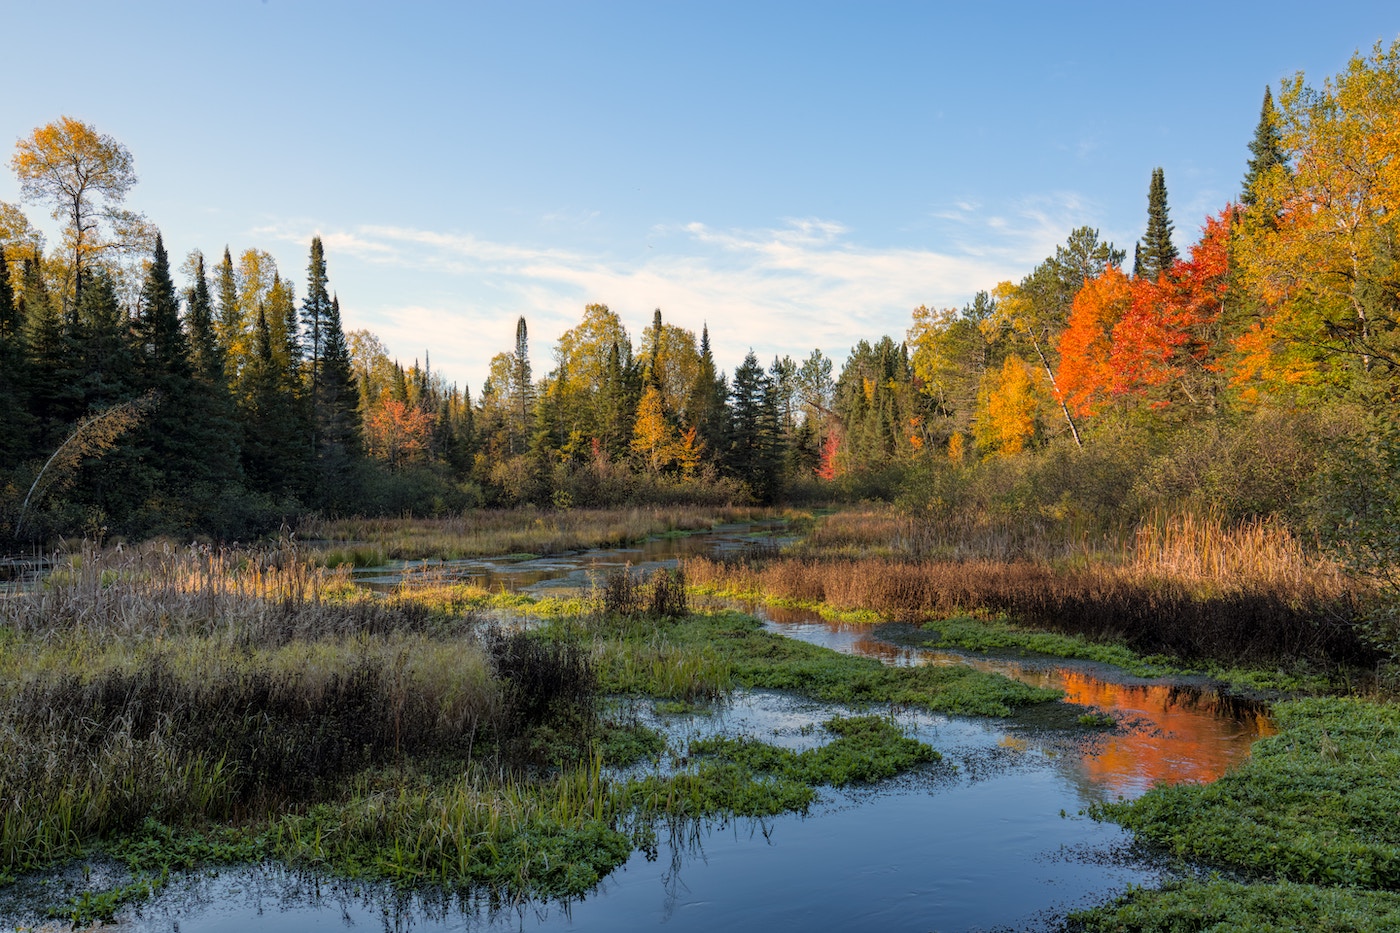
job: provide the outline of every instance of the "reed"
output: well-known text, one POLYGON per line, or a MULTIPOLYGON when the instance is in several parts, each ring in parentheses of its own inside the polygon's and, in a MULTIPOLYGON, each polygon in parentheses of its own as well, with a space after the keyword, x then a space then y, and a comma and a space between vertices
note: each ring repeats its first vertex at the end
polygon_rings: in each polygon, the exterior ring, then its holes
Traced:
POLYGON ((395 559, 488 557, 515 554, 549 554, 588 548, 624 546, 661 533, 707 530, 720 523, 746 522, 774 516, 771 510, 745 508, 669 507, 548 511, 533 509, 468 511, 454 517, 435 519, 396 518, 306 519, 297 529, 297 539, 314 543, 321 562, 329 567, 345 563, 361 566, 377 565, 395 559))
POLYGON ((274 548, 246 549, 172 546, 167 542, 155 542, 137 547, 100 550, 86 546, 76 553, 54 556, 57 569, 40 584, 0 599, 0 625, 22 637, 84 636, 153 640, 187 636, 210 638, 245 646, 282 645, 298 640, 434 630, 445 624, 459 631, 470 627, 471 618, 445 619, 417 601, 400 597, 378 599, 353 587, 347 572, 326 570, 312 562, 296 544, 286 539, 274 548))
POLYGON ((692 586, 733 596, 785 600, 849 611, 870 610, 887 619, 918 622, 970 613, 1007 616, 1016 621, 1057 632, 1125 643, 1140 653, 1244 663, 1310 658, 1369 667, 1379 656, 1361 629, 1367 591, 1329 562, 1310 555, 1288 531, 1262 522, 1230 527, 1210 516, 1157 516, 1136 530, 1129 545, 1113 555, 1069 564, 1043 559, 945 559, 851 556, 847 546, 857 535, 898 520, 890 514, 844 524, 833 554, 812 543, 787 555, 686 560, 685 570, 692 586))

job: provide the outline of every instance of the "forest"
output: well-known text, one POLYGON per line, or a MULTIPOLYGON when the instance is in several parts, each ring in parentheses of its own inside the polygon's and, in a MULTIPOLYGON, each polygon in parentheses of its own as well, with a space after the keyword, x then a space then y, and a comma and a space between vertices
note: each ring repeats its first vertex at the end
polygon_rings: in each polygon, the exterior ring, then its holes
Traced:
POLYGON ((991 283, 962 308, 914 308, 907 334, 859 338, 838 373, 822 350, 762 362, 751 353, 726 372, 701 334, 656 313, 636 334, 607 306, 593 303, 553 347, 554 368, 540 379, 532 372, 525 318, 476 393, 433 369, 428 355, 405 366, 369 331, 344 332, 320 237, 311 241, 303 291, 257 247, 208 259, 195 248, 177 272, 153 222, 120 207, 135 180, 132 156, 118 141, 66 116, 20 140, 11 163, 27 201, 64 223, 63 240, 49 248, 18 205, 0 204, 0 406, 8 413, 0 451, 0 533, 16 545, 73 537, 176 535, 248 539, 307 513, 441 515, 478 506, 576 507, 679 502, 799 502, 887 499, 947 517, 1090 534, 1134 523, 1157 508, 1215 510, 1228 519, 1274 518, 1312 536, 1379 528, 1395 489, 1399 276, 1396 260, 1396 50, 1379 47, 1315 89, 1300 76, 1265 94, 1237 199, 1205 219, 1182 250, 1161 168, 1151 174, 1144 236, 1128 251, 1082 226, 1020 280, 991 283))

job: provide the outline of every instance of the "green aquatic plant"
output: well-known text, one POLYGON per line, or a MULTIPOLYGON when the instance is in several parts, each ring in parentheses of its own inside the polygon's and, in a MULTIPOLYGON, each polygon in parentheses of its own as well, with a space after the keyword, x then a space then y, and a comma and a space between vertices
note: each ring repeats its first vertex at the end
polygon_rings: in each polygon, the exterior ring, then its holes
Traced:
POLYGON ((825 729, 836 736, 834 740, 817 748, 797 752, 749 738, 712 738, 691 742, 690 753, 695 756, 713 756, 742 766, 757 773, 775 775, 811 785, 845 786, 850 784, 869 783, 891 777, 922 764, 939 761, 942 757, 932 747, 905 736, 896 724, 879 715, 847 718, 836 717, 824 723, 825 729))
POLYGON ((1066 928, 1083 933, 1300 933, 1370 933, 1400 929, 1400 893, 1288 883, 1248 884, 1216 878, 1206 882, 1190 881, 1177 882, 1158 890, 1136 888, 1108 905, 1070 914, 1066 928))

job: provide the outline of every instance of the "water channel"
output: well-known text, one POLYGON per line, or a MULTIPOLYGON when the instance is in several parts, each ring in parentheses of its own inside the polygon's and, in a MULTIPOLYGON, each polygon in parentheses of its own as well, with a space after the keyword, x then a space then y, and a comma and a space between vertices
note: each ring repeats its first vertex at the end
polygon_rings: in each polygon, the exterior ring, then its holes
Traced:
MULTIPOLYGON (((529 904, 503 908, 401 895, 373 885, 336 882, 265 866, 184 877, 130 915, 120 928, 145 931, 307 930, 311 929, 612 931, 619 930, 1025 930, 1057 928, 1067 911, 1100 903, 1133 885, 1157 885, 1177 870, 1135 845, 1127 832, 1081 815, 1093 803, 1140 794, 1157 782, 1210 781, 1248 754, 1250 742, 1271 730, 1263 714, 1200 689, 1131 678, 1111 669, 1055 659, 974 656, 910 646, 891 628, 842 625, 805 613, 753 608, 775 632, 896 664, 968 664, 1065 691, 1068 700, 1112 714, 1119 727, 1099 732, 1051 724, 1038 712, 998 720, 901 712, 910 732, 943 753, 941 764, 873 787, 846 791, 824 789, 809 814, 716 823, 659 840, 655 852, 638 852, 591 895, 570 905, 529 904)), ((356 574, 367 587, 388 587, 423 572, 539 594, 576 590, 610 568, 667 566, 680 557, 743 547, 753 542, 746 528, 729 528, 710 535, 656 539, 637 547, 519 561, 474 560, 397 565, 356 574)), ((635 712, 670 733, 673 748, 706 733, 745 734, 798 749, 823 741, 819 723, 848 710, 769 692, 746 692, 712 714, 657 717, 645 703, 635 712)))

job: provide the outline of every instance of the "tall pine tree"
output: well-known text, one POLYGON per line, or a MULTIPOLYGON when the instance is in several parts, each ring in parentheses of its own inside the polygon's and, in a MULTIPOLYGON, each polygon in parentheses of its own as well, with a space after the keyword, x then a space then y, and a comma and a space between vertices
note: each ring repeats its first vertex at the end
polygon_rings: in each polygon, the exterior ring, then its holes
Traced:
POLYGON ((1148 220, 1146 233, 1135 259, 1135 274, 1153 281, 1170 272, 1178 257, 1178 253, 1172 241, 1173 226, 1170 220, 1163 169, 1159 167, 1153 170, 1149 191, 1148 220))
POLYGON ((36 250, 34 256, 23 259, 19 306, 28 357, 31 411, 36 421, 34 440, 35 453, 47 457, 67 436, 73 425, 85 412, 79 381, 82 369, 72 334, 45 282, 41 259, 36 250))
POLYGON ((242 368, 248 357, 249 341, 239 301, 238 283, 230 251, 227 245, 215 274, 216 278, 217 308, 215 318, 215 329, 220 349, 225 359, 225 375, 229 387, 237 386, 240 381, 242 368))
MULTIPOLYGON (((189 489, 200 469, 197 465, 203 456, 204 426, 190 409, 194 383, 189 342, 181 324, 178 299, 162 237, 157 233, 152 260, 142 285, 135 327, 141 371, 137 384, 140 392, 154 393, 155 407, 137 433, 137 442, 145 455, 146 479, 160 520, 186 527, 197 519, 189 513, 189 489)), ((140 523, 158 520, 153 516, 139 518, 140 523)))
POLYGON ((717 371, 708 333, 708 326, 703 324, 700 348, 700 365, 690 392, 686 407, 708 458, 716 461, 726 450, 729 411, 726 402, 728 390, 724 376, 717 371))
POLYGON ((322 326, 322 357, 320 365, 320 404, 316 412, 316 462, 321 501, 328 505, 341 506, 350 505, 354 494, 351 482, 354 464, 362 454, 361 418, 358 405, 359 394, 341 321, 338 297, 332 297, 328 312, 322 326))
POLYGON ((1249 145, 1251 155, 1243 182, 1241 200, 1244 205, 1253 207, 1258 201, 1257 184, 1274 166, 1287 166, 1287 156, 1283 148, 1279 127, 1279 116, 1275 107, 1270 89, 1266 86, 1259 120, 1254 136, 1249 145))
POLYGON ((324 403, 321 390, 321 372, 331 306, 324 253, 321 239, 318 234, 312 239, 308 269, 308 289, 302 304, 301 319, 305 336, 304 349, 313 415, 313 425, 318 425, 324 403))
POLYGON ((283 499, 304 496, 306 483, 305 420, 302 415, 299 387, 295 383, 295 375, 280 358, 287 351, 273 334, 265 307, 259 306, 253 334, 252 353, 246 367, 244 384, 242 463, 250 488, 283 499))
POLYGON ((221 516, 217 505, 242 480, 239 461, 240 429, 226 374, 226 356, 217 336, 211 297, 202 254, 197 254, 194 285, 188 290, 186 301, 192 372, 191 392, 186 405, 195 442, 195 454, 190 470, 191 497, 199 500, 198 511, 201 525, 219 528, 221 516))
POLYGON ((509 434, 511 441, 511 452, 515 454, 523 453, 530 447, 534 431, 532 423, 536 404, 536 398, 528 347, 528 331, 525 316, 520 316, 517 322, 514 352, 511 357, 510 382, 509 390, 511 402, 511 425, 509 434))
POLYGON ((779 428, 776 392, 767 374, 751 349, 735 372, 731 393, 732 414, 726 463, 732 473, 747 484, 754 496, 761 502, 771 502, 779 491, 781 470, 785 457, 779 428))
POLYGON ((6 412, 4 430, 0 432, 0 471, 8 472, 29 455, 33 418, 29 411, 29 390, 27 346, 21 314, 10 280, 10 268, 0 247, 0 411, 6 412))

